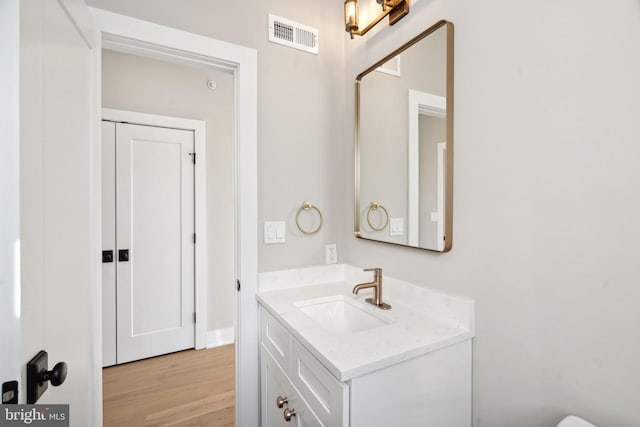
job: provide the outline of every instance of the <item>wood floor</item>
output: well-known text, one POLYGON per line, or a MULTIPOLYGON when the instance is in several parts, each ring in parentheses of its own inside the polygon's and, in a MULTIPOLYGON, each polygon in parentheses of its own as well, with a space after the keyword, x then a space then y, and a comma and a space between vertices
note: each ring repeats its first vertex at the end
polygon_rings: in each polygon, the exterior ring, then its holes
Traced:
POLYGON ((234 392, 234 345, 229 345, 208 350, 189 350, 103 369, 104 427, 168 426, 213 427, 234 426, 235 399, 234 392))

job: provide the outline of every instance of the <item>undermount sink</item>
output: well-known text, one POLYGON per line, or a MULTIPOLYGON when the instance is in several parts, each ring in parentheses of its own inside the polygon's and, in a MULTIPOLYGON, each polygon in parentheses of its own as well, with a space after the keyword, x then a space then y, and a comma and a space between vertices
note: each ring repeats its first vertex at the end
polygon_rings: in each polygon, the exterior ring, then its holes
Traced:
POLYGON ((368 308, 357 302, 340 295, 311 300, 301 301, 294 303, 304 314, 311 318, 328 331, 339 334, 353 333, 377 327, 383 326, 390 323, 383 318, 375 315, 369 312, 368 308))

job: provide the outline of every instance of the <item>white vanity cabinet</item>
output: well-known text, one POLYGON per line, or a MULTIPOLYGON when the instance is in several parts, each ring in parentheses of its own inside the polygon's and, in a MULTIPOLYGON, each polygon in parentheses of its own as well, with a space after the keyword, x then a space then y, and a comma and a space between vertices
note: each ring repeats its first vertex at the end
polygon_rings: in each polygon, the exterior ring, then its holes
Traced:
POLYGON ((265 310, 261 308, 261 383, 262 405, 262 426, 267 427, 284 425, 307 426, 348 426, 348 385, 340 382, 294 339, 287 330, 265 310), (289 421, 284 420, 284 409, 295 410, 296 415, 289 421), (279 409, 277 402, 278 397, 286 398, 289 402, 279 409))
POLYGON ((261 305, 261 387, 262 427, 285 426, 364 427, 414 426, 467 427, 471 425, 471 339, 377 369, 341 382, 273 316, 261 305), (296 415, 286 422, 284 414, 285 409, 295 410, 296 415), (288 401, 279 409, 277 400, 281 396, 288 401))
POLYGON ((324 426, 297 392, 286 375, 272 357, 269 352, 263 349, 261 356, 262 390, 262 414, 263 420, 262 425, 272 427, 281 426, 319 427, 324 426))

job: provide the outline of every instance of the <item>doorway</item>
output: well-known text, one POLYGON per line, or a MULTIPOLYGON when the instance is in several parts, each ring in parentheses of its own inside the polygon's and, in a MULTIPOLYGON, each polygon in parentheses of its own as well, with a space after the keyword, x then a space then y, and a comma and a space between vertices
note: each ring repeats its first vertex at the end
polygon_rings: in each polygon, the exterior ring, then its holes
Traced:
MULTIPOLYGON (((102 47, 118 51, 171 62, 225 70, 233 76, 234 99, 232 136, 233 140, 233 167, 235 223, 233 230, 235 245, 233 251, 234 282, 233 286, 235 301, 233 305, 236 349, 235 356, 235 371, 237 404, 235 409, 237 425, 257 425, 259 417, 258 411, 257 312, 255 297, 257 282, 257 154, 256 148, 257 130, 257 84, 257 63, 255 50, 249 49, 96 9, 91 9, 102 37, 102 47)), ((196 265, 206 265, 206 260, 199 260, 196 255, 196 265)), ((100 52, 96 52, 96 64, 100 64, 100 52)))
MULTIPOLYGON (((114 263, 103 263, 103 349, 106 365, 112 365, 114 352, 118 364, 190 348, 211 348, 233 343, 235 282, 234 277, 234 175, 232 143, 233 77, 230 73, 199 66, 192 66, 105 49, 102 54, 103 160, 103 193, 112 191, 109 185, 111 171, 115 170, 115 196, 103 196, 103 249, 110 250, 108 236, 116 234, 114 263), (112 269, 116 270, 116 292, 109 290, 112 269), (121 250, 130 250, 130 258, 123 261, 118 258, 121 250), (113 224, 107 219, 115 209, 116 219, 113 224), (111 155, 111 141, 115 141, 115 156, 111 155), (195 263, 196 253, 206 264, 195 263), (109 304, 114 297, 118 304, 109 304), (194 268, 201 273, 194 276, 194 268)), ((108 416, 107 393, 105 386, 105 420, 108 416)), ((144 372, 146 363, 134 364, 144 372)), ((112 372, 104 371, 105 382, 112 372)))
POLYGON ((102 236, 103 367, 114 365, 195 347, 195 211, 195 165, 193 158, 195 151, 195 129, 179 129, 180 120, 157 116, 156 121, 162 123, 162 127, 145 123, 143 117, 119 111, 103 110, 102 133, 102 236))

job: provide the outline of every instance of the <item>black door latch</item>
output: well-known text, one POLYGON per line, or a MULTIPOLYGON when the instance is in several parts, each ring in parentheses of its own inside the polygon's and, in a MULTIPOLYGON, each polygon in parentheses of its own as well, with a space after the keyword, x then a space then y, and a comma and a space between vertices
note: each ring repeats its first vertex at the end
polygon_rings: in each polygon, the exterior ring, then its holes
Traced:
POLYGON ((102 253, 102 263, 112 263, 114 259, 113 260, 114 251, 112 250, 103 250, 102 253))
POLYGON ((127 249, 123 249, 118 251, 118 261, 123 262, 128 262, 129 260, 129 250, 127 249))
POLYGON ((1 404, 18 404, 18 381, 9 381, 2 384, 2 397, 1 404))

